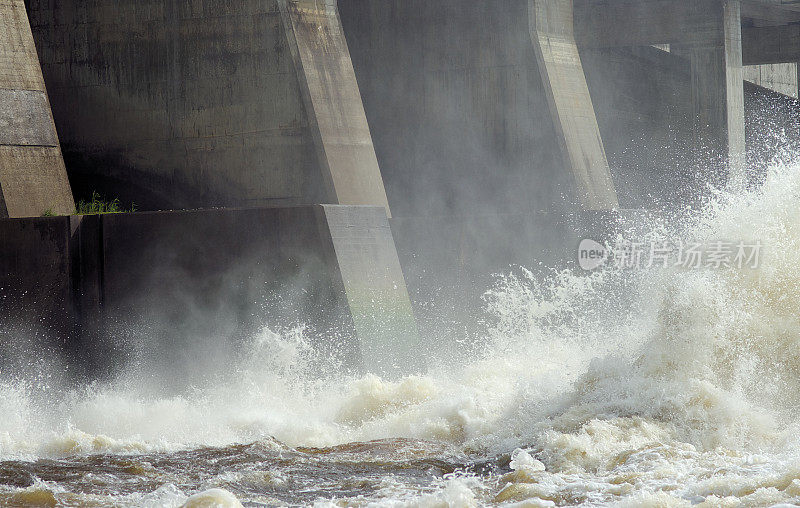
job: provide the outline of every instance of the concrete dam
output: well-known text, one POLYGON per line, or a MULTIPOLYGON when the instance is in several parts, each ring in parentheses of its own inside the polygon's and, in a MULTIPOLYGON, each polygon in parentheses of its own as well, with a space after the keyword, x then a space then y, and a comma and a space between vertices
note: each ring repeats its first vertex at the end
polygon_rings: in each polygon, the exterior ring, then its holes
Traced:
POLYGON ((413 310, 434 293, 447 296, 449 313, 464 316, 471 305, 458 296, 465 285, 510 265, 571 260, 580 237, 610 235, 624 218, 643 210, 686 205, 706 183, 745 182, 744 165, 765 145, 754 127, 770 120, 796 141, 800 5, 777 1, 585 0, 435 1, 422 0, 128 1, 3 1, 0 5, 0 194, 2 316, 6 322, 78 341, 75 350, 87 348, 115 322, 177 323, 201 314, 182 340, 198 334, 230 336, 248 332, 265 293, 302 293, 291 305, 320 325, 319 333, 358 336, 361 343, 344 345, 339 352, 347 363, 385 368, 408 363, 403 353, 430 321, 413 310), (70 216, 76 200, 88 200, 95 192, 135 205, 138 213, 103 216, 70 216))
POLYGON ((800 505, 800 273, 796 257, 800 225, 800 0, 0 0, 0 506, 249 507, 766 506, 800 505))
POLYGON ((686 205, 706 183, 744 182, 746 159, 756 157, 764 142, 750 126, 769 120, 797 140, 797 62, 800 55, 800 6, 779 1, 579 0, 493 1, 429 0, 134 1, 3 1, 0 31, 0 167, 2 254, 3 319, 14 327, 35 327, 88 348, 111 324, 129 321, 176 323, 203 316, 185 331, 186 348, 195 334, 231 336, 248 332, 266 292, 304 294, 291 304, 320 325, 319 333, 358 336, 361 343, 341 347, 344 361, 387 368, 408 363, 402 354, 429 322, 413 310, 434 293, 447 296, 448 313, 464 316, 472 304, 459 296, 465 285, 512 264, 569 261, 580 237, 609 235, 634 210, 686 205), (71 216, 75 202, 96 192, 135 205, 138 213, 103 216, 71 216))

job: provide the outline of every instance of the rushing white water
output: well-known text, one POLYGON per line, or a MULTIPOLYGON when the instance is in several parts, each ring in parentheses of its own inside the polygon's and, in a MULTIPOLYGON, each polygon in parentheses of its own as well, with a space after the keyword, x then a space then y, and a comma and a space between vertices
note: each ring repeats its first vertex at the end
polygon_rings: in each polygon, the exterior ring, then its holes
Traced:
MULTIPOLYGON (((651 236, 703 240, 760 241, 765 248, 760 269, 673 269, 555 274, 544 284, 521 268, 501 279, 486 296, 489 325, 478 355, 467 364, 453 365, 435 357, 427 374, 389 382, 374 376, 348 377, 320 367, 299 329, 275 333, 265 329, 239 364, 221 366, 212 383, 169 398, 159 396, 158 384, 135 369, 115 382, 57 394, 27 380, 0 385, 0 458, 25 460, 81 454, 163 452, 274 439, 289 446, 321 447, 391 438, 409 438, 442 443, 451 454, 491 458, 514 452, 507 475, 452 474, 428 492, 405 490, 389 482, 375 502, 392 505, 453 506, 522 502, 535 506, 614 503, 641 506, 757 506, 800 502, 800 179, 800 166, 778 165, 759 189, 732 194, 718 193, 711 204, 678 228, 654 225, 651 236)), ((155 506, 176 506, 187 501, 187 494, 167 486, 134 501, 155 506)), ((224 491, 209 491, 203 494, 221 506, 239 503, 224 491)))

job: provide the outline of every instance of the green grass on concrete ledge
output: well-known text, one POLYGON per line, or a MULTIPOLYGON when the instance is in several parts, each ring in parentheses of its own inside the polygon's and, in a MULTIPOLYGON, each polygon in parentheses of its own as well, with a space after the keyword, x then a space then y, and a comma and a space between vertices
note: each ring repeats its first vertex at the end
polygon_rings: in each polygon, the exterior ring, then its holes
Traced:
MULTIPOLYGON (((114 199, 110 201, 105 201, 99 193, 93 192, 91 200, 81 200, 77 203, 74 212, 70 215, 86 215, 107 214, 132 213, 137 211, 135 203, 131 205, 130 209, 123 208, 119 199, 114 199)), ((53 217, 61 214, 55 213, 52 207, 42 212, 42 217, 53 217)))
POLYGON ((116 198, 110 201, 105 201, 97 192, 93 192, 92 197, 90 201, 80 200, 77 204, 73 215, 115 214, 120 213, 131 213, 137 211, 134 203, 130 209, 126 209, 121 206, 120 200, 116 198))

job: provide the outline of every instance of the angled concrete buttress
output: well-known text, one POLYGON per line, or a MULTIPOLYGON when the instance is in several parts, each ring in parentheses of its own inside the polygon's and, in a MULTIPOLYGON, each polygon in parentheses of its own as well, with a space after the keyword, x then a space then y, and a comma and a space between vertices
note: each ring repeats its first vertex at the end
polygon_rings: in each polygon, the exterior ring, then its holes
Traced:
POLYGON ((528 0, 531 36, 541 75, 566 165, 573 175, 581 205, 587 209, 612 209, 618 207, 618 201, 601 136, 574 35, 572 0, 528 0))
POLYGON ((0 0, 0 217, 19 217, 40 216, 49 211, 55 214, 71 213, 75 207, 66 172, 38 58, 23 0, 0 0))
POLYGON ((387 199, 351 59, 339 17, 336 0, 278 0, 303 99, 320 165, 323 170, 327 193, 333 202, 348 205, 382 205, 390 216, 387 199))
POLYGON ((30 18, 75 194, 88 195, 94 190, 137 204, 140 210, 221 206, 270 206, 321 203, 382 206, 388 209, 386 196, 347 46, 342 33, 335 2, 286 0, 208 0, 200 3, 175 0, 64 0, 60 2, 30 2, 30 18))
POLYGON ((323 205, 325 232, 331 238, 336 260, 357 335, 360 340, 362 362, 374 372, 389 374, 409 373, 420 367, 424 362, 419 361, 419 336, 403 273, 388 220, 380 207, 323 205))

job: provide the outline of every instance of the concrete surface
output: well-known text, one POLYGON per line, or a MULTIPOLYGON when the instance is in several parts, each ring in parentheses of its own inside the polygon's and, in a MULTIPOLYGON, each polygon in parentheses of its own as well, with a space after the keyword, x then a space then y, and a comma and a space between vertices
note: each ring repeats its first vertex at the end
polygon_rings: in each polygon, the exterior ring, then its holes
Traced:
POLYGON ((743 31, 744 48, 743 61, 749 65, 776 63, 795 62, 800 59, 800 27, 796 23, 778 26, 756 27, 746 27, 743 31))
MULTIPOLYGON (((724 8, 737 2, 658 0, 575 0, 576 51, 569 30, 569 0, 440 1, 292 0, 261 2, 186 4, 170 1, 82 3, 76 0, 54 4, 29 0, 29 7, 76 194, 86 198, 95 190, 143 209, 207 206, 252 206, 322 202, 388 204, 397 216, 469 214, 477 209, 498 214, 589 207, 637 206, 648 197, 637 190, 664 187, 659 180, 643 185, 625 169, 635 153, 648 174, 663 167, 646 156, 661 138, 673 151, 742 159, 743 109, 738 91, 735 19, 724 25, 724 8), (696 64, 688 91, 670 94, 683 76, 669 77, 667 61, 681 55, 696 64), (646 48, 655 41, 675 44, 674 55, 654 58, 617 51, 637 45, 646 48), (653 142, 640 149, 621 136, 642 127, 639 138, 653 142), (695 121, 671 123, 684 112, 683 101, 693 104, 695 121), (597 61, 611 62, 621 75, 607 77, 597 61), (680 112, 649 121, 661 106, 680 112), (639 90, 648 87, 657 100, 640 100, 639 90), (673 132, 674 142, 663 131, 677 125, 691 133, 673 132), (566 28, 543 24, 548 16, 566 28), (693 134, 698 143, 681 147, 693 134), (609 51, 598 59, 591 51, 609 51)), ((773 25, 798 14, 781 6, 750 1, 743 4, 743 30, 780 28, 773 25)))
POLYGON ((28 337, 42 334, 68 336, 72 332, 73 320, 71 262, 70 250, 71 228, 69 217, 37 217, 21 219, 0 219, 0 313, 2 324, 0 328, 0 347, 14 339, 21 341, 28 337))
POLYGON ((567 171, 572 173, 580 204, 583 208, 591 210, 613 209, 619 206, 604 147, 574 34, 573 11, 573 0, 530 0, 529 13, 531 36, 541 75, 567 171))
MULTIPOLYGON (((580 206, 575 178, 567 165, 554 121, 531 36, 527 0, 481 1, 445 0, 434 2, 419 0, 372 2, 368 0, 339 0, 339 7, 394 217, 405 218, 570 211, 580 206)), ((580 61, 589 85, 589 97, 582 102, 586 115, 596 114, 601 140, 587 119, 587 135, 578 139, 591 139, 598 154, 604 148, 621 208, 650 207, 686 202, 697 188, 694 146, 693 122, 688 119, 691 100, 690 66, 684 59, 646 46, 595 49, 581 48, 580 61)))
POLYGON ((104 370, 131 354, 181 378, 202 375, 206 361, 221 362, 246 352, 266 327, 277 333, 290 332, 293 326, 305 326, 304 336, 322 358, 338 361, 344 369, 391 375, 412 370, 410 347, 417 343, 416 326, 384 207, 314 206, 272 208, 155 212, 94 216, 0 220, 0 271, 0 329, 10 343, 21 340, 18 330, 51 338, 51 344, 80 344, 72 349, 91 370, 104 370))
POLYGON ((745 156, 746 152, 742 52, 741 4, 739 0, 724 0, 709 6, 715 22, 702 38, 691 44, 674 45, 671 51, 689 58, 692 75, 692 110, 699 143, 713 150, 719 150, 728 161, 728 182, 737 187, 745 184, 746 172, 745 156))
POLYGON ((340 14, 394 217, 469 215, 479 210, 486 213, 511 213, 515 211, 574 207, 577 200, 572 176, 565 169, 531 41, 526 0, 465 1, 461 0, 338 0, 340 14))
POLYGON ((404 277, 387 217, 379 207, 352 207, 323 205, 325 222, 329 230, 357 333, 361 340, 361 354, 365 365, 370 366, 378 372, 397 374, 412 370, 424 364, 419 355, 419 336, 404 277))
POLYGON ((729 180, 734 184, 742 184, 744 177, 746 144, 744 127, 742 5, 741 0, 699 0, 691 2, 672 0, 654 0, 650 3, 633 0, 606 0, 599 2, 588 0, 575 0, 575 30, 579 45, 589 48, 670 44, 670 52, 686 58, 691 64, 691 101, 697 144, 695 150, 709 152, 709 160, 718 156, 725 161, 729 180))
POLYGON ((798 68, 797 63, 782 63, 777 64, 771 64, 744 66, 744 79, 752 83, 793 98, 798 99, 798 68))
POLYGON ((72 180, 77 196, 86 197, 94 190, 127 203, 136 202, 140 210, 216 206, 259 206, 326 202, 385 206, 386 199, 363 112, 359 113, 359 94, 334 9, 323 4, 319 11, 302 2, 280 0, 231 2, 220 0, 187 3, 174 0, 102 0, 91 2, 71 0, 57 3, 30 1, 30 16, 72 180))
POLYGON ((347 44, 342 29, 335 0, 278 0, 289 47, 292 53, 317 154, 327 190, 328 202, 353 205, 382 205, 389 211, 388 203, 347 44))
POLYGON ((61 153, 45 86, 23 0, 0 0, 0 217, 37 217, 49 211, 56 214, 73 212, 74 204, 61 153))

